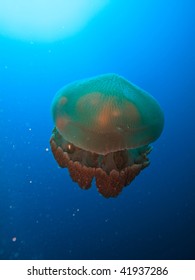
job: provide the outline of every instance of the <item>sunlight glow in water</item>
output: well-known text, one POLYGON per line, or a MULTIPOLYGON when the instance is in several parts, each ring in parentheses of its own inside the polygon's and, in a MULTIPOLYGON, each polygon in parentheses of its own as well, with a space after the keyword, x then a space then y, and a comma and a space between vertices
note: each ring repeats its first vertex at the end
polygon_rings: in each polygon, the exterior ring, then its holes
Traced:
POLYGON ((74 34, 84 27, 97 12, 107 4, 109 0, 57 0, 53 1, 43 0, 5 0, 7 1, 0 0, 0 34, 25 40, 48 41, 54 41, 74 34))

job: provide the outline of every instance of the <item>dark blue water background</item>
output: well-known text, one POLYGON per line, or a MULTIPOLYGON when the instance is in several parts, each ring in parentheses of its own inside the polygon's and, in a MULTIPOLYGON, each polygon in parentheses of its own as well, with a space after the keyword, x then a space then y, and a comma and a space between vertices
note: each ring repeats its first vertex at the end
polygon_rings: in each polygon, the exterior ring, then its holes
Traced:
POLYGON ((86 27, 73 36, 51 43, 25 42, 0 36, 0 259, 195 259, 195 169, 194 165, 195 155, 195 6, 194 0, 162 1, 139 1, 113 1, 91 20, 86 27), (81 190, 70 178, 67 170, 59 168, 53 157, 49 147, 49 140, 53 126, 50 111, 51 102, 56 91, 65 84, 81 78, 107 73, 114 72, 123 76, 152 94, 162 106, 165 116, 165 129, 159 140, 153 144, 154 149, 150 155, 151 165, 140 174, 130 186, 125 189, 116 199, 106 199, 99 195, 94 184, 89 191, 81 190))

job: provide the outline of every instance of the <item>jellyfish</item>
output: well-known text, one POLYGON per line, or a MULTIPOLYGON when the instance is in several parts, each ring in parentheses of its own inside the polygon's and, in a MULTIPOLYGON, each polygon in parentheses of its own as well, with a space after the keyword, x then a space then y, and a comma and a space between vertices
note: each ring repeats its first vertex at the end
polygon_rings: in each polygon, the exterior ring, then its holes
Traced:
POLYGON ((94 77, 77 81, 69 84, 59 90, 54 98, 52 105, 52 114, 54 123, 54 127, 50 141, 51 149, 55 159, 60 167, 64 168, 68 168, 71 178, 83 189, 90 189, 94 177, 95 179, 97 188, 100 194, 107 198, 117 196, 125 186, 129 185, 140 172, 150 164, 148 156, 152 149, 150 143, 154 142, 160 135, 163 129, 164 123, 164 118, 162 110, 156 100, 149 94, 124 78, 116 74, 105 74, 94 77))

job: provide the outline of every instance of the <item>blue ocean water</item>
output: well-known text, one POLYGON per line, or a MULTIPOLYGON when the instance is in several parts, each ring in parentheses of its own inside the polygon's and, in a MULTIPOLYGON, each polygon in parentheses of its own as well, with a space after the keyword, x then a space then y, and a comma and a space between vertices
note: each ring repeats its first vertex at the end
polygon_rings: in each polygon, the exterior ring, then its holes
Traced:
POLYGON ((1 36, 0 41, 0 252, 0 259, 195 259, 195 185, 194 181, 195 135, 194 114, 195 92, 195 4, 193 0, 139 1, 112 1, 103 9, 81 30, 72 36, 54 42, 46 43, 19 40, 1 36), (116 198, 106 199, 99 194, 94 183, 90 190, 84 191, 77 184, 72 182, 67 170, 59 168, 50 150, 49 141, 53 127, 50 109, 53 97, 59 88, 70 82, 109 72, 116 73, 125 77, 154 96, 161 105, 165 115, 165 127, 162 135, 153 145, 153 150, 150 155, 151 165, 147 168, 116 198))

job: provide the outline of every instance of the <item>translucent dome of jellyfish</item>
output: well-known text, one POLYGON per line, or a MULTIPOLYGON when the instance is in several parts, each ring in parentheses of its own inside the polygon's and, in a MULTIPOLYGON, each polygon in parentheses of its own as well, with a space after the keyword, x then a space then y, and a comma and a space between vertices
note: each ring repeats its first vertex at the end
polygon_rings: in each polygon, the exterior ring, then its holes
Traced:
POLYGON ((157 139, 160 135, 163 129, 164 123, 164 118, 162 110, 156 100, 146 92, 128 81, 124 78, 115 74, 106 74, 94 77, 77 81, 67 85, 58 91, 52 103, 52 113, 55 126, 50 141, 51 149, 56 160, 60 167, 64 168, 68 168, 71 178, 83 189, 90 189, 93 178, 95 177, 96 185, 100 194, 107 198, 111 197, 115 197, 122 191, 123 187, 129 185, 138 174, 150 164, 148 156, 152 148, 148 145, 157 139))

